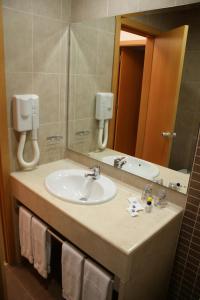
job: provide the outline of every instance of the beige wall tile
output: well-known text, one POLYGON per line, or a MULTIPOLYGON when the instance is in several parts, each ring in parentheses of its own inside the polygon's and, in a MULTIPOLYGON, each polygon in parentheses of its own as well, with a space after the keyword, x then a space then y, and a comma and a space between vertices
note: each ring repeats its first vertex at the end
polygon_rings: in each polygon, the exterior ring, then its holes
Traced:
POLYGON ((65 129, 66 123, 62 123, 59 122, 55 123, 54 123, 42 125, 40 126, 39 135, 39 141, 41 149, 41 151, 45 152, 49 148, 56 148, 58 149, 65 146, 66 140, 66 131, 65 129), (58 139, 51 138, 51 137, 58 137, 58 139))
POLYGON ((13 72, 32 72, 32 18, 28 15, 5 8, 3 13, 4 29, 4 45, 5 51, 6 71, 13 72))
POLYGON ((8 126, 11 127, 12 127, 12 105, 11 107, 12 100, 12 96, 16 94, 26 94, 24 93, 30 94, 33 92, 32 79, 32 73, 6 73, 6 91, 7 101, 8 121, 8 126))
POLYGON ((3 0, 2 3, 3 6, 19 10, 26 12, 32 12, 32 0, 17 0, 19 1, 13 0, 3 0))
POLYGON ((50 123, 54 122, 59 121, 59 110, 60 112, 59 101, 60 96, 59 89, 59 75, 55 74, 48 74, 34 73, 33 80, 33 87, 34 93, 39 95, 40 99, 40 124, 50 123))
POLYGON ((61 43, 63 31, 63 24, 57 21, 40 17, 35 16, 33 20, 33 61, 34 71, 36 72, 59 73, 61 66, 61 43))
MULTIPOLYGON (((44 143, 39 140, 39 145, 42 149, 40 163, 47 162, 64 157, 66 146, 66 98, 67 94, 68 46, 69 28, 68 23, 70 15, 70 0, 20 0, 16 1, 12 0, 4 0, 3 4, 5 8, 3 12, 6 65, 6 83, 8 110, 9 127, 12 127, 11 116, 11 99, 13 94, 19 94, 34 93, 39 95, 40 99, 40 123, 39 134, 42 129, 42 137, 44 131, 43 124, 47 124, 47 131, 50 136, 55 130, 51 124, 53 123, 59 135, 63 136, 62 143, 55 146, 50 145, 44 147, 44 143)), ((10 153, 12 161, 12 171, 19 168, 16 157, 19 134, 14 132, 11 128, 9 135, 10 139, 10 153)), ((24 152, 24 156, 25 160, 32 160, 31 137, 29 133, 24 152)))
POLYGON ((17 150, 18 138, 18 134, 11 128, 10 127, 8 131, 9 143, 9 149, 10 163, 10 167, 11 171, 15 171, 15 170, 19 169, 19 167, 17 161, 17 150))

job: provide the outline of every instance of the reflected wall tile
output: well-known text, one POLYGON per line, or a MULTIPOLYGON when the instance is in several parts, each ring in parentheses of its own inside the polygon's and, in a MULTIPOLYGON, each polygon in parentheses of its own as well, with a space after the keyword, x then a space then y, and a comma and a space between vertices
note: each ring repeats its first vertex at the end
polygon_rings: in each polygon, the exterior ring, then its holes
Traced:
POLYGON ((197 0, 176 0, 176 5, 183 5, 195 3, 199 3, 199 1, 197 0))
POLYGON ((75 0, 77 1, 72 0, 71 11, 71 18, 72 22, 80 21, 86 19, 91 18, 96 18, 100 17, 107 16, 107 0, 75 0))
POLYGON ((33 12, 34 14, 48 17, 57 19, 61 18, 61 0, 33 0, 32 4, 33 6, 33 12))
POLYGON ((75 109, 76 93, 76 76, 74 75, 70 75, 69 78, 69 92, 68 90, 69 95, 68 108, 67 106, 68 112, 67 111, 68 120, 74 120, 75 118, 75 109))
POLYGON ((106 75, 112 77, 113 58, 114 46, 114 35, 106 32, 104 31, 100 32, 98 32, 98 45, 97 50, 98 48, 97 57, 97 75, 106 75))
POLYGON ((7 101, 8 121, 8 126, 11 127, 12 127, 12 104, 11 106, 12 100, 12 96, 18 94, 26 94, 24 93, 30 94, 33 92, 32 77, 32 73, 6 73, 6 91, 7 101))
POLYGON ((111 92, 112 82, 112 73, 111 75, 107 74, 109 75, 104 76, 106 75, 99 75, 95 76, 96 88, 95 87, 96 92, 102 92, 100 91, 107 92, 111 92))
POLYGON ((61 36, 60 45, 61 49, 60 50, 60 60, 59 64, 60 64, 59 68, 59 72, 62 73, 68 73, 68 65, 69 49, 69 25, 64 23, 60 26, 62 27, 61 32, 61 36))
POLYGON ((84 0, 75 0, 77 1, 72 0, 71 5, 71 21, 74 22, 79 21, 83 19, 84 19, 85 13, 86 13, 86 9, 85 5, 84 0))
POLYGON ((3 12, 4 32, 4 37, 5 59, 6 72, 32 72, 32 59, 33 55, 32 50, 32 17, 23 13, 14 11, 9 9, 5 8, 3 12))
POLYGON ((44 18, 40 17, 34 17, 33 22, 33 63, 35 72, 58 73, 60 72, 61 52, 61 44, 63 29, 63 24, 57 21, 44 18))
POLYGON ((126 0, 120 1, 112 0, 108 0, 108 15, 118 15, 122 13, 126 13, 137 12, 139 8, 139 0, 126 0))
POLYGON ((67 120, 67 107, 68 109, 67 96, 68 89, 67 82, 67 75, 61 74, 60 76, 59 74, 59 78, 60 100, 60 105, 59 120, 62 122, 66 122, 67 120))
POLYGON ((76 91, 75 98, 75 119, 93 118, 95 115, 95 98, 96 90, 95 77, 91 76, 83 75, 79 76, 76 76, 75 81, 75 93, 76 91))
POLYGON ((17 0, 19 1, 13 0, 4 0, 1 2, 3 2, 2 4, 3 6, 19 10, 26 12, 32 12, 32 0, 17 0))
POLYGON ((118 15, 122 13, 123 10, 123 13, 129 12, 128 1, 129 0, 120 1, 112 0, 108 0, 108 15, 118 15))
POLYGON ((107 0, 97 0, 93 1, 89 0, 84 0, 84 4, 86 9, 86 18, 97 18, 108 15, 107 14, 108 8, 107 0))
MULTIPOLYGON (((199 31, 200 21, 198 16, 199 23, 195 23, 193 26, 189 26, 189 33, 187 41, 187 49, 190 50, 196 50, 200 51, 200 38, 199 31)), ((194 22, 194 20, 192 21, 194 22)), ((195 16, 194 17, 195 19, 195 16)))
POLYGON ((38 94, 40 98, 40 124, 49 123, 55 122, 59 120, 59 110, 60 112, 59 101, 60 97, 59 90, 59 75, 55 74, 48 74, 34 73, 33 78, 33 87, 34 93, 38 94))
POLYGON ((72 27, 71 40, 74 51, 70 53, 70 65, 73 66, 72 74, 95 74, 96 70, 97 45, 97 32, 94 28, 90 28, 81 24, 74 24, 72 27))
POLYGON ((61 6, 62 4, 61 11, 61 19, 66 22, 69 23, 70 23, 71 11, 71 1, 74 1, 72 0, 61 0, 61 6))
POLYGON ((70 31, 70 41, 69 64, 69 71, 70 75, 76 75, 77 71, 77 64, 78 58, 77 60, 78 55, 79 47, 77 39, 76 40, 75 27, 74 29, 75 25, 73 24, 71 24, 70 31))
POLYGON ((187 81, 182 81, 181 86, 181 90, 179 99, 179 103, 178 110, 181 109, 183 110, 196 112, 196 111, 200 112, 200 100, 199 102, 200 96, 200 82, 198 81, 191 81, 190 82, 189 77, 187 81), (192 102, 192 106, 191 104, 192 102))
POLYGON ((200 51, 187 51, 185 58, 184 71, 184 78, 189 78, 190 81, 198 81, 200 77, 200 51))
POLYGON ((146 0, 139 0, 139 11, 143 11, 148 10, 162 8, 175 6, 176 4, 176 0, 156 0, 152 1, 146 0))
POLYGON ((93 147, 94 143, 94 134, 95 130, 94 129, 95 123, 93 119, 83 119, 79 120, 71 121, 68 123, 69 129, 68 134, 69 134, 68 138, 69 136, 68 144, 69 148, 82 153, 88 153, 88 152, 96 150, 96 145, 94 149, 93 147))
POLYGON ((114 34, 115 34, 115 17, 107 17, 102 20, 103 19, 96 19, 95 21, 96 25, 95 23, 97 29, 114 34))

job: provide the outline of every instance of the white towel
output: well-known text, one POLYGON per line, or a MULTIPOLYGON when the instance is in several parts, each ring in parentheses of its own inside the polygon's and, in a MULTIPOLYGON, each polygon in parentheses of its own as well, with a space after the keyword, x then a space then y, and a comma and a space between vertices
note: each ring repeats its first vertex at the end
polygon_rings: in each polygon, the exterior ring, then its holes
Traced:
POLYGON ((82 281, 83 271, 84 259, 84 255, 78 250, 71 245, 65 242, 62 246, 62 280, 63 298, 69 300, 79 300, 81 295, 82 281))
POLYGON ((32 243, 33 251, 34 267, 42 277, 47 278, 48 274, 49 272, 50 274, 50 265, 51 245, 51 239, 50 235, 47 231, 47 226, 41 222, 41 221, 34 217, 32 219, 32 243))
POLYGON ((88 259, 85 261, 84 270, 83 281, 82 296, 82 300, 111 300, 112 298, 112 284, 113 286, 112 276, 98 265, 88 259))
POLYGON ((21 206, 20 205, 19 212, 19 234, 21 251, 21 255, 28 259, 30 263, 33 263, 32 243, 31 234, 31 225, 32 215, 28 210, 21 206))

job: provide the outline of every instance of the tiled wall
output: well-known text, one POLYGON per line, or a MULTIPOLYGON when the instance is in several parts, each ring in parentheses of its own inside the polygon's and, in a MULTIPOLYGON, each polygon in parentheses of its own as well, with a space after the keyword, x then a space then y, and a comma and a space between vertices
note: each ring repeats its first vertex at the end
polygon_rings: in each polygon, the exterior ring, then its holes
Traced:
POLYGON ((174 268, 170 288, 170 292, 169 299, 186 300, 200 300, 200 133, 198 136, 197 146, 193 165, 187 200, 185 213, 184 214, 179 240, 176 256, 174 268))
POLYGON ((70 40, 70 73, 69 96, 69 102, 68 106, 69 110, 68 121, 68 145, 70 149, 81 152, 86 153, 97 149, 98 123, 95 118, 95 94, 98 92, 110 92, 111 88, 114 44, 115 22, 114 16, 109 18, 104 18, 91 21, 79 23, 75 23, 71 25, 70 40))
MULTIPOLYGON (((66 111, 67 79, 67 60, 69 23, 70 13, 70 0, 17 0, 3 0, 3 7, 4 37, 6 78, 6 88, 8 107, 9 130, 12 165, 13 170, 18 168, 16 157, 18 135, 12 130, 11 105, 11 98, 13 94, 35 93, 39 95, 40 99, 40 118, 39 143, 41 154, 40 164, 46 162, 58 159, 63 158, 66 145, 66 111), (58 140, 48 140, 49 136, 59 136, 58 140)), ((29 160, 32 158, 32 149, 29 141, 25 149, 25 158, 29 160)))
POLYGON ((72 8, 72 21, 76 22, 81 20, 100 17, 111 16, 128 13, 156 9, 176 6, 199 2, 200 1, 190 0, 137 0, 73 0, 71 10, 72 8))

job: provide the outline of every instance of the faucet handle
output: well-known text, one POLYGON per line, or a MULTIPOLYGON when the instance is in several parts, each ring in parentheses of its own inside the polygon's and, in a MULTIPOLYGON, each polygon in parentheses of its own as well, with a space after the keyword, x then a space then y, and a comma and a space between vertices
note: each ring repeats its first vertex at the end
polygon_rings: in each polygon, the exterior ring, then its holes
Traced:
POLYGON ((94 166, 89 168, 89 169, 94 170, 99 170, 100 172, 100 166, 96 165, 94 166))
POLYGON ((98 179, 100 176, 100 166, 97 165, 89 168, 93 171, 94 179, 98 179))

